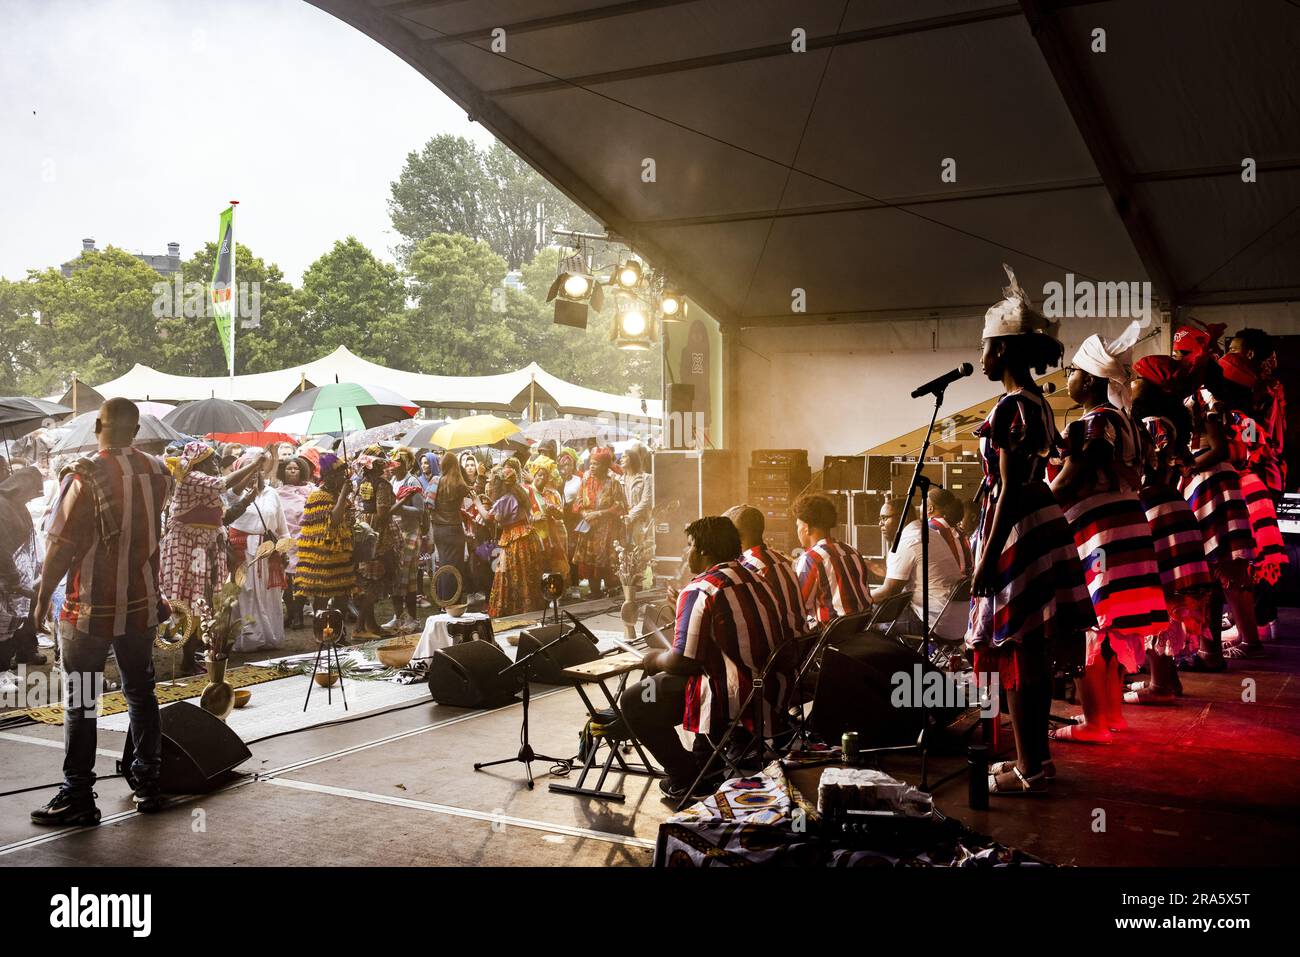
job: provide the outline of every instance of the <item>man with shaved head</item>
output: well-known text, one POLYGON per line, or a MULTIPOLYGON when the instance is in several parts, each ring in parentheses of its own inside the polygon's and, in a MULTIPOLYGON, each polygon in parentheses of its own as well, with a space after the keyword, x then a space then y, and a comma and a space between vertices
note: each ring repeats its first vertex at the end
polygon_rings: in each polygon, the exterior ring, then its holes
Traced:
POLYGON ((766 519, 760 510, 750 505, 737 505, 723 514, 736 526, 740 536, 742 552, 740 562, 760 576, 775 592, 786 620, 793 634, 798 635, 808 632, 810 613, 803 600, 793 566, 789 559, 768 547, 764 540, 766 519))
POLYGON ((135 757, 129 772, 136 788, 132 799, 140 812, 158 811, 162 805, 158 781, 161 765, 161 734, 152 660, 155 630, 171 613, 160 592, 158 578, 162 507, 172 487, 172 478, 162 461, 131 447, 139 426, 139 409, 127 399, 113 398, 101 405, 95 427, 99 448, 95 455, 80 460, 63 482, 49 522, 47 551, 33 614, 38 625, 48 619, 52 594, 66 575, 66 598, 57 627, 64 671, 64 783, 54 798, 30 816, 36 824, 67 826, 95 825, 101 814, 95 803, 96 709, 107 655, 111 647, 122 676, 135 757))

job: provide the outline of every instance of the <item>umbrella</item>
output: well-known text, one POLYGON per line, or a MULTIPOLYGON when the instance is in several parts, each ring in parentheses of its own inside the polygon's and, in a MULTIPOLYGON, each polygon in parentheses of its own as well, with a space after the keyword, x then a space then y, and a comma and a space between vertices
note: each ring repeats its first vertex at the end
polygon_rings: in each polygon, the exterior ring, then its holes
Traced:
POLYGON ((435 432, 449 422, 446 420, 424 420, 416 423, 407 433, 403 435, 401 440, 404 445, 413 448, 426 448, 432 446, 432 438, 435 432))
POLYGON ((566 445, 576 441, 593 438, 606 443, 632 438, 627 432, 612 425, 578 419, 554 419, 534 422, 523 430, 523 437, 533 444, 548 441, 554 441, 561 445, 566 445))
POLYGON ((520 431, 519 427, 508 420, 490 415, 477 415, 457 419, 438 429, 431 438, 430 444, 448 450, 486 446, 505 447, 510 436, 517 435, 520 431))
POLYGON ((263 415, 246 404, 226 399, 211 398, 187 403, 162 417, 162 421, 173 428, 186 434, 201 435, 217 432, 260 432, 263 427, 263 415))
POLYGON ((333 432, 359 431, 410 418, 418 412, 419 406, 390 389, 353 383, 334 383, 296 393, 273 413, 266 423, 265 429, 304 435, 314 435, 333 432))
POLYGON ((272 432, 256 430, 239 432, 218 432, 206 433, 205 437, 212 440, 223 443, 234 443, 248 447, 257 447, 266 448, 279 443, 297 444, 293 436, 282 432, 272 432))
POLYGON ((7 444, 9 439, 19 437, 38 428, 47 427, 53 424, 52 420, 66 415, 72 412, 71 408, 48 400, 26 397, 0 397, 0 434, 7 444))
POLYGON ((145 400, 134 402, 142 416, 147 415, 162 419, 175 410, 177 407, 170 404, 145 400))
POLYGON ((399 421, 371 428, 363 431, 349 433, 344 440, 348 454, 353 454, 370 445, 380 443, 392 443, 398 435, 409 430, 411 426, 410 420, 399 420, 399 421))
MULTIPOLYGON (((99 448, 95 430, 97 412, 87 412, 76 417, 69 424, 67 433, 50 451, 51 455, 75 454, 95 451, 99 448)), ((139 429, 131 444, 137 448, 157 443, 164 445, 177 441, 183 441, 186 437, 152 415, 142 414, 139 420, 139 429)))

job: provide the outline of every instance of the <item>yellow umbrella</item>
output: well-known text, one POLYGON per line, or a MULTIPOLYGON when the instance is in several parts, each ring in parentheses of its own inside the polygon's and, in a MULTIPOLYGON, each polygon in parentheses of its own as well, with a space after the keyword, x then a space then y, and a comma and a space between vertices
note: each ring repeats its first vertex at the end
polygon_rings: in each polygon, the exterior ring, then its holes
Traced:
POLYGON ((429 441, 431 445, 447 450, 496 445, 521 431, 518 426, 508 420, 492 415, 475 415, 454 420, 436 431, 429 441))

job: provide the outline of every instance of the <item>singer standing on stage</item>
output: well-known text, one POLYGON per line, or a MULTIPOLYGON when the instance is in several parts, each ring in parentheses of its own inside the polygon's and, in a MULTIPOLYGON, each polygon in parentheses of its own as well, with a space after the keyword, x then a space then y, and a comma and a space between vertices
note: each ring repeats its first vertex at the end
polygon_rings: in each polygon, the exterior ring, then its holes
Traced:
POLYGON ((1045 480, 1048 457, 1059 443, 1053 413, 1030 370, 1041 374, 1060 361, 1064 349, 1056 337, 1056 326, 1035 310, 1009 267, 1005 267, 1010 281, 1003 299, 986 312, 981 365, 989 380, 1002 382, 1006 391, 977 432, 985 478, 980 492, 983 508, 974 543, 975 566, 966 642, 974 651, 976 672, 997 674, 1007 697, 1017 747, 1017 761, 994 764, 988 784, 991 794, 1042 794, 1055 771, 1048 746, 1052 656, 1096 623, 1071 529, 1045 480))
POLYGON ((101 405, 95 425, 99 450, 93 457, 79 461, 74 471, 64 479, 48 530, 48 549, 34 609, 35 620, 42 624, 49 615, 52 594, 66 576, 66 598, 58 628, 64 672, 64 782, 57 794, 43 807, 30 814, 34 824, 74 826, 98 824, 101 814, 95 803, 96 711, 106 658, 111 648, 121 673, 134 754, 131 774, 137 784, 133 799, 138 810, 147 813, 160 810, 161 730, 152 656, 156 628, 171 615, 158 582, 162 508, 174 482, 162 461, 131 447, 139 425, 139 409, 129 400, 114 397, 101 405))

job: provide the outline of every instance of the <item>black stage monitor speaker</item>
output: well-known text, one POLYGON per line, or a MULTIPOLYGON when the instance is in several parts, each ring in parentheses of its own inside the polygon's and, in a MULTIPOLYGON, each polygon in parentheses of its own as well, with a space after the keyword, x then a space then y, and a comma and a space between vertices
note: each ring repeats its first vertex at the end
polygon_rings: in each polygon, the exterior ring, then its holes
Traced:
MULTIPOLYGON (((179 701, 159 709, 162 734, 162 762, 160 784, 162 791, 169 794, 186 794, 205 793, 224 783, 232 769, 252 757, 243 740, 221 720, 194 704, 179 701)), ((136 786, 129 771, 135 756, 132 735, 127 733, 120 768, 131 786, 136 786)))
MULTIPOLYGON (((923 657, 893 641, 875 633, 864 632, 847 639, 840 647, 828 647, 822 657, 811 720, 814 729, 827 741, 837 741, 845 731, 857 731, 861 747, 884 747, 915 743, 923 726, 924 712, 920 707, 895 707, 891 700, 896 687, 894 675, 903 673, 910 684, 915 684, 918 665, 923 679, 926 674, 939 671, 923 657)), ((959 709, 933 709, 932 714, 940 726, 948 725, 959 713, 959 709)))
POLYGON ((601 655, 595 644, 582 632, 563 624, 556 624, 522 630, 519 637, 516 661, 530 654, 564 634, 566 638, 543 654, 537 656, 531 663, 532 680, 539 683, 558 685, 573 683, 561 674, 563 669, 598 659, 601 655))
POLYGON ((865 456, 826 456, 824 460, 822 480, 822 488, 826 490, 861 491, 865 488, 867 460, 865 456))
POLYGON ((427 682, 432 698, 439 704, 471 708, 487 708, 498 707, 512 702, 522 686, 522 680, 516 671, 502 677, 499 672, 510 666, 511 661, 495 643, 471 640, 436 651, 430 661, 427 682))

